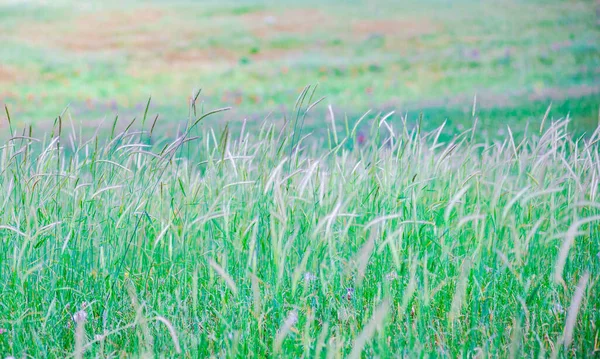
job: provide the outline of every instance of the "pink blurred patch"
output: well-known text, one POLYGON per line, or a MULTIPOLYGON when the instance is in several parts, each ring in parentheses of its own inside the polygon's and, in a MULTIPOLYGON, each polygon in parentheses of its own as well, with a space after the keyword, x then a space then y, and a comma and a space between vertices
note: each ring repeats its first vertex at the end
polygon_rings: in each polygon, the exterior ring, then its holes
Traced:
POLYGON ((364 145, 366 141, 366 135, 364 133, 360 132, 357 134, 356 141, 359 145, 364 145))

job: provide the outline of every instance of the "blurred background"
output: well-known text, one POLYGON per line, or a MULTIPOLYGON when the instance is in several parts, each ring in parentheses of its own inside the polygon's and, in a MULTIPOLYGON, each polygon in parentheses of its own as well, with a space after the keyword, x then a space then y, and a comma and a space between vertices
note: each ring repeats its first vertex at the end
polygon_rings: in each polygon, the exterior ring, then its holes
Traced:
MULTIPOLYGON (((551 103, 550 117, 558 118, 570 113, 578 129, 591 130, 598 124, 600 100, 600 4, 594 0, 494 1, 457 0, 385 1, 381 0, 277 1, 243 0, 235 1, 35 1, 0 0, 0 104, 8 106, 14 122, 43 128, 68 107, 66 115, 85 126, 97 126, 103 118, 140 116, 152 95, 151 113, 160 113, 162 127, 187 120, 189 97, 199 88, 205 110, 230 105, 234 110, 213 120, 259 123, 269 114, 276 120, 291 112, 296 98, 305 85, 319 83, 317 94, 327 99, 306 123, 310 129, 325 127, 328 103, 337 114, 355 120, 367 111, 395 110, 414 120, 422 113, 425 125, 436 126, 448 119, 449 129, 470 126, 474 96, 477 100, 477 114, 486 131, 504 131, 506 124, 522 127, 526 122, 539 122, 551 103)), ((1 119, 0 128, 6 128, 6 120, 1 119)))

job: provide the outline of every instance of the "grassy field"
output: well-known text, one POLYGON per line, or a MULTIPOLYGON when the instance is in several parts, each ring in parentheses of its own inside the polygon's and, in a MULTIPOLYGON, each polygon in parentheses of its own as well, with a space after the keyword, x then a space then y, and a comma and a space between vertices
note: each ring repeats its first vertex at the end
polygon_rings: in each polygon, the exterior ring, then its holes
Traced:
POLYGON ((600 355, 600 6, 593 1, 305 1, 85 1, 0 0, 0 103, 6 107, 0 122, 0 358, 249 357, 332 358, 444 357, 596 357, 600 355))
MULTIPOLYGON (((277 115, 292 107, 303 86, 320 82, 320 92, 341 116, 346 114, 355 121, 368 109, 383 110, 394 109, 414 119, 423 111, 425 128, 435 128, 448 118, 448 128, 469 126, 471 105, 477 94, 481 128, 495 131, 499 124, 521 125, 527 121, 538 123, 549 104, 553 104, 550 116, 557 119, 570 113, 577 128, 588 131, 596 129, 600 104, 600 30, 594 1, 508 1, 494 2, 430 0, 424 1, 276 1, 168 1, 140 2, 130 0, 114 2, 28 1, 0 0, 0 102, 9 105, 16 123, 48 124, 69 105, 69 113, 81 124, 95 126, 104 116, 139 117, 149 96, 154 96, 153 109, 165 118, 164 125, 185 121, 188 100, 195 89, 203 88, 202 100, 211 108, 233 105, 234 109, 226 120, 239 123, 245 118, 252 120, 249 125, 258 124, 271 112, 277 115)), ((305 123, 315 129, 322 128, 324 111, 305 123)))
POLYGON ((58 123, 52 135, 42 139, 16 135, 0 148, 0 203, 0 353, 17 357, 307 357, 387 357, 431 355, 445 357, 597 357, 600 346, 599 277, 600 269, 600 128, 588 137, 576 138, 568 132, 568 121, 546 121, 543 128, 531 128, 518 143, 509 132, 502 141, 477 141, 476 126, 445 142, 440 141, 441 128, 432 132, 393 126, 384 115, 368 121, 369 133, 363 134, 335 117, 328 125, 330 135, 321 142, 303 137, 302 118, 308 107, 308 95, 299 101, 298 119, 283 127, 267 122, 256 133, 218 133, 202 127, 200 113, 193 117, 184 133, 173 141, 162 140, 150 122, 109 137, 83 139, 69 123, 58 123))

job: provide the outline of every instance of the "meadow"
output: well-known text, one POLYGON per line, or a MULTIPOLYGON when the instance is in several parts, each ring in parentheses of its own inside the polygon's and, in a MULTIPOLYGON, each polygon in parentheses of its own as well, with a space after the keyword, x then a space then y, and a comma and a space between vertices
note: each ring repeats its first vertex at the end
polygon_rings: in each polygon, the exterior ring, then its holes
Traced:
MULTIPOLYGON (((339 1, 178 1, 85 1, 0 0, 0 103, 9 105, 15 123, 31 123, 50 128, 54 118, 68 106, 68 113, 83 126, 94 128, 106 116, 111 120, 116 113, 128 119, 142 114, 148 97, 153 96, 151 112, 161 113, 164 128, 185 122, 190 97, 202 87, 202 101, 210 108, 233 106, 226 120, 239 125, 245 117, 256 130, 268 114, 279 115, 290 111, 299 92, 307 85, 319 82, 321 91, 338 116, 356 120, 369 108, 378 111, 395 110, 414 119, 423 112, 423 126, 430 130, 447 121, 447 129, 457 130, 469 126, 472 101, 477 96, 481 130, 496 132, 500 124, 511 124, 516 132, 527 122, 538 124, 548 105, 552 103, 550 117, 560 118, 570 114, 577 129, 590 132, 596 128, 600 103, 600 29, 594 1, 511 1, 491 2, 467 0, 339 1)), ((318 132, 327 107, 307 120, 306 127, 318 132)), ((212 126, 223 126, 222 119, 212 126)))
POLYGON ((593 1, 429 1, 227 2, 151 1, 89 2, 0 0, 0 99, 4 113, 0 121, 0 358, 251 357, 263 358, 522 357, 597 357, 600 353, 600 99, 600 25, 593 1))
POLYGON ((311 139, 302 132, 304 114, 313 108, 308 88, 298 100, 296 119, 285 126, 266 123, 256 134, 201 129, 203 119, 222 110, 199 115, 192 106, 187 128, 176 140, 162 142, 149 121, 107 137, 82 138, 72 124, 58 122, 52 135, 41 139, 15 134, 0 150, 1 220, 0 350, 15 357, 364 357, 433 356, 450 357, 593 357, 599 350, 600 201, 600 128, 585 138, 570 135, 568 120, 546 121, 517 143, 509 130, 504 140, 477 141, 476 125, 445 143, 439 140, 443 128, 428 133, 417 127, 391 125, 386 115, 364 116, 370 130, 366 140, 359 138, 356 128, 332 118, 326 140, 311 139))

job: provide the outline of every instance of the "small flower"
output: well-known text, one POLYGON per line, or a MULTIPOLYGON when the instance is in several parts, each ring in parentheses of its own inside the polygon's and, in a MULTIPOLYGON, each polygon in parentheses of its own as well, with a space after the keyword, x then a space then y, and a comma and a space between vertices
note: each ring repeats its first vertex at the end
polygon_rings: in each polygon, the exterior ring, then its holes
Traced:
POLYGON ((386 280, 391 281, 392 281, 398 278, 398 276, 396 272, 395 271, 388 273, 386 276, 386 280))
POLYGON ((85 308, 87 305, 86 301, 81 304, 81 310, 77 311, 74 315, 73 313, 73 321, 76 323, 82 323, 86 321, 87 319, 87 311, 86 313, 85 308))
POLYGON ((366 141, 366 135, 364 133, 360 132, 357 135, 356 140, 359 146, 360 145, 364 145, 366 141))
POLYGON ((310 272, 306 272, 304 275, 304 281, 307 283, 311 282, 316 280, 318 278, 315 275, 310 272))
POLYGON ((100 334, 96 334, 94 337, 95 340, 98 341, 103 341, 105 337, 104 335, 100 334))
POLYGON ((347 288, 346 291, 346 296, 347 300, 351 300, 354 292, 354 288, 347 288))
POLYGON ((4 328, 0 328, 0 335, 5 333, 9 331, 8 330, 4 328))

